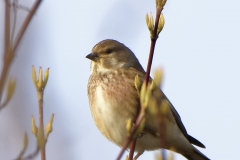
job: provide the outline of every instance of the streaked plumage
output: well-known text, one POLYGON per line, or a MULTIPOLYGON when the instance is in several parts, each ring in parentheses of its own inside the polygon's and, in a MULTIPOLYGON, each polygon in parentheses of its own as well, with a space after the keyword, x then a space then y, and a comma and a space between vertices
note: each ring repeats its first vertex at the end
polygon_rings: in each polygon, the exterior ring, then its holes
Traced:
MULTIPOLYGON (((126 120, 130 118, 135 120, 138 106, 139 106, 139 98, 134 83, 135 76, 138 75, 143 83, 145 74, 144 70, 132 51, 123 44, 113 40, 104 40, 95 45, 92 50, 92 54, 85 56, 91 60, 91 70, 92 72, 88 84, 88 94, 90 107, 95 124, 105 137, 117 145, 121 147, 124 143, 126 139, 126 120)), ((151 115, 146 115, 146 124, 144 130, 144 134, 139 138, 137 140, 135 151, 138 152, 137 157, 141 155, 146 150, 155 150, 161 148, 163 148, 174 151, 181 154, 190 160, 208 160, 208 158, 195 148, 192 144, 205 148, 203 144, 188 134, 183 124, 179 115, 169 100, 169 107, 171 111, 163 119, 163 134, 164 139, 160 141, 157 124, 158 124, 157 119, 150 116, 151 115)), ((160 89, 154 91, 160 93, 162 99, 168 99, 160 89)))

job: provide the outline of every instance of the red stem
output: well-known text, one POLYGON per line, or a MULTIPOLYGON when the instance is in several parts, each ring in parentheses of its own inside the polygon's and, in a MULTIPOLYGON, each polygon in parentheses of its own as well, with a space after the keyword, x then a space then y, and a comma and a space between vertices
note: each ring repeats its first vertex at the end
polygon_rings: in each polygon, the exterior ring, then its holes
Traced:
MULTIPOLYGON (((141 122, 143 117, 138 116, 135 125, 136 123, 136 127, 134 127, 132 132, 130 136, 126 139, 125 143, 122 148, 116 159, 116 160, 120 160, 120 159, 122 156, 124 152, 129 145, 134 139, 134 136, 137 130, 137 129, 141 122)), ((133 151, 134 153, 134 150, 133 151)))
MULTIPOLYGON (((145 84, 147 87, 149 80, 150 74, 152 63, 154 52, 156 42, 158 37, 157 32, 158 25, 160 17, 160 16, 162 9, 158 8, 157 9, 155 21, 154 34, 152 38, 151 36, 151 44, 149 54, 148 63, 146 73, 145 80, 145 84)), ((133 141, 132 142, 129 155, 129 160, 132 160, 133 156, 133 152, 134 152, 137 139, 133 139, 135 140, 133 141)), ((138 112, 137 117, 139 117, 139 113, 141 112, 138 112)), ((139 108, 138 110, 141 110, 141 105, 139 108)), ((139 127, 135 125, 136 126, 135 128, 139 127)))
POLYGON ((132 141, 130 148, 129 156, 129 160, 132 160, 134 155, 134 152, 136 144, 136 140, 132 141))
MULTIPOLYGON (((134 155, 134 152, 136 144, 136 139, 133 141, 132 142, 130 148, 129 156, 129 160, 132 160, 134 155)), ((135 126, 137 123, 138 118, 139 120, 139 115, 141 107, 142 106, 139 106, 137 112, 137 117, 134 122, 135 126)), ((137 128, 136 126, 135 128, 137 128)), ((139 123, 140 125, 140 122, 139 123)))
POLYGON ((158 25, 161 13, 163 9, 164 8, 158 8, 157 6, 157 9, 154 28, 154 34, 152 38, 151 36, 151 43, 149 55, 147 68, 146 72, 145 81, 146 83, 145 84, 147 85, 149 80, 150 74, 152 63, 154 52, 156 42, 158 37, 157 32, 158 25))
MULTIPOLYGON (((155 21, 154 34, 152 38, 151 36, 151 44, 150 49, 148 62, 145 79, 145 85, 147 85, 149 81, 151 67, 154 53, 155 45, 158 37, 157 32, 158 25, 161 13, 163 9, 164 8, 158 8, 157 6, 157 9, 155 21)), ((136 133, 136 132, 142 119, 139 115, 141 110, 141 106, 139 107, 138 108, 138 112, 135 124, 135 126, 130 136, 126 139, 125 143, 122 148, 116 160, 120 160, 124 152, 131 142, 132 142, 130 149, 129 158, 129 160, 132 160, 135 148, 136 142, 137 139, 132 136, 136 133)))

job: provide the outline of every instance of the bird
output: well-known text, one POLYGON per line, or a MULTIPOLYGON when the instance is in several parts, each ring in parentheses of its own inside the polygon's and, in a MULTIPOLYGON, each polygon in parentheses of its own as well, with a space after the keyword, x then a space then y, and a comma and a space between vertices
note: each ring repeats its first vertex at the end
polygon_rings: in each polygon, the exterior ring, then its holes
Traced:
MULTIPOLYGON (((142 83, 143 83, 146 73, 133 52, 126 46, 124 44, 112 39, 107 39, 99 42, 93 47, 91 53, 85 57, 92 61, 90 67, 91 73, 88 82, 88 94, 89 104, 92 116, 97 127, 106 138, 120 147, 122 147, 127 138, 126 121, 129 119, 135 120, 137 116, 138 108, 140 105, 139 95, 135 86, 135 77, 138 75, 142 83)), ((137 139, 135 149, 136 155, 134 159, 140 158, 144 151, 148 151, 160 149, 165 149, 177 152, 189 160, 211 160, 191 144, 204 148, 206 147, 198 140, 188 134, 177 111, 159 87, 156 92, 160 93, 162 99, 166 100, 168 103, 167 107, 169 108, 170 112, 164 118, 162 136, 159 135, 158 128, 158 124, 156 118, 146 114, 146 119, 145 126, 142 132, 143 132, 137 139)))

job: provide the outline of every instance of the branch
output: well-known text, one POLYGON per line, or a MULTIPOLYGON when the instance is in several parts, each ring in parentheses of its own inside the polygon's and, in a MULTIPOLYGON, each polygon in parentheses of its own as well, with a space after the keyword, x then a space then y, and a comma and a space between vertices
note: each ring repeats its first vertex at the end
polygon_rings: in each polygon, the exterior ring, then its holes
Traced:
POLYGON ((163 9, 164 8, 161 8, 157 7, 156 17, 155 20, 154 30, 153 34, 154 33, 153 37, 151 37, 151 43, 149 55, 147 67, 145 79, 146 85, 147 85, 149 80, 150 74, 152 63, 154 52, 156 42, 158 37, 157 32, 159 21, 161 13, 163 9))
MULTIPOLYGON (((36 11, 42 1, 43 0, 37 0, 34 4, 32 8, 26 18, 23 24, 20 29, 16 38, 15 44, 12 44, 11 41, 11 34, 13 34, 10 30, 11 26, 10 25, 11 20, 10 13, 10 9, 11 5, 9 0, 5 0, 5 17, 4 42, 4 58, 3 65, 1 73, 0 82, 0 103, 1 103, 3 92, 4 86, 9 69, 15 55, 16 50, 19 45, 20 42, 24 33, 25 33, 27 26, 28 28, 29 23, 36 11)), ((7 105, 1 105, 1 109, 3 108, 7 105)), ((14 19, 14 24, 16 20, 17 19, 14 19)))
MULTIPOLYGON (((163 9, 164 4, 165 6, 166 1, 162 0, 158 0, 160 1, 156 1, 157 6, 156 9, 156 15, 154 29, 152 30, 150 30, 151 26, 149 29, 151 33, 151 44, 150 49, 148 62, 144 84, 142 84, 147 86, 149 81, 151 67, 154 53, 155 46, 158 36, 158 35, 160 32, 158 27, 159 23, 160 16, 163 9)), ((143 118, 143 116, 140 116, 141 111, 142 109, 141 104, 138 108, 137 116, 132 133, 131 134, 126 140, 117 158, 117 160, 120 160, 125 150, 126 150, 130 143, 131 143, 129 155, 129 160, 132 160, 135 149, 136 141, 138 140, 134 136, 143 118)), ((149 23, 148 26, 149 28, 149 23)), ((153 24, 152 25, 153 27, 153 24)))
POLYGON ((12 51, 14 54, 18 46, 20 41, 21 41, 22 37, 25 32, 26 28, 28 27, 29 23, 30 22, 32 18, 39 6, 42 1, 43 0, 39 0, 35 1, 35 2, 26 18, 21 28, 20 27, 20 31, 19 31, 17 36, 16 39, 15 43, 13 45, 13 49, 12 51))
MULTIPOLYGON (((150 74, 152 63, 154 53, 155 45, 157 40, 158 34, 157 36, 157 32, 159 21, 160 16, 163 8, 158 8, 157 6, 157 9, 154 28, 154 35, 155 36, 151 37, 151 43, 149 55, 147 68, 146 73, 144 86, 145 84, 147 87, 149 80, 150 74)), ((134 152, 137 139, 135 137, 134 141, 132 141, 130 149, 129 160, 132 160, 133 158, 133 154, 134 152)), ((140 110, 140 112, 139 112, 138 111, 137 117, 139 117, 139 113, 141 112, 142 107, 141 106, 137 109, 140 110)), ((140 125, 135 124, 135 128, 136 128, 140 125)))
MULTIPOLYGON (((143 119, 143 117, 138 116, 135 124, 137 126, 135 127, 134 127, 132 132, 130 136, 126 139, 125 143, 122 148, 116 159, 116 160, 120 160, 124 152, 132 141, 135 139, 134 136, 136 134, 138 127, 139 126, 143 119)), ((133 151, 134 153, 134 150, 133 151)))
POLYGON ((6 0, 5 1, 5 25, 4 34, 5 32, 4 37, 4 61, 2 70, 0 80, 0 104, 1 102, 1 101, 4 85, 8 70, 10 64, 7 63, 7 57, 10 47, 10 7, 8 2, 10 1, 6 0))

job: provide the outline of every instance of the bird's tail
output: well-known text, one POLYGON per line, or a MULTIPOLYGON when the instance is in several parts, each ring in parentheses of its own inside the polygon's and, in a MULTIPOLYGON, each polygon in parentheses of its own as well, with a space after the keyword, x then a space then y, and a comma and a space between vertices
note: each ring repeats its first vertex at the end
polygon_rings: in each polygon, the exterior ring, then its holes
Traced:
POLYGON ((194 150, 191 154, 186 155, 182 155, 185 157, 189 160, 211 160, 207 157, 197 149, 193 146, 192 146, 194 150))

